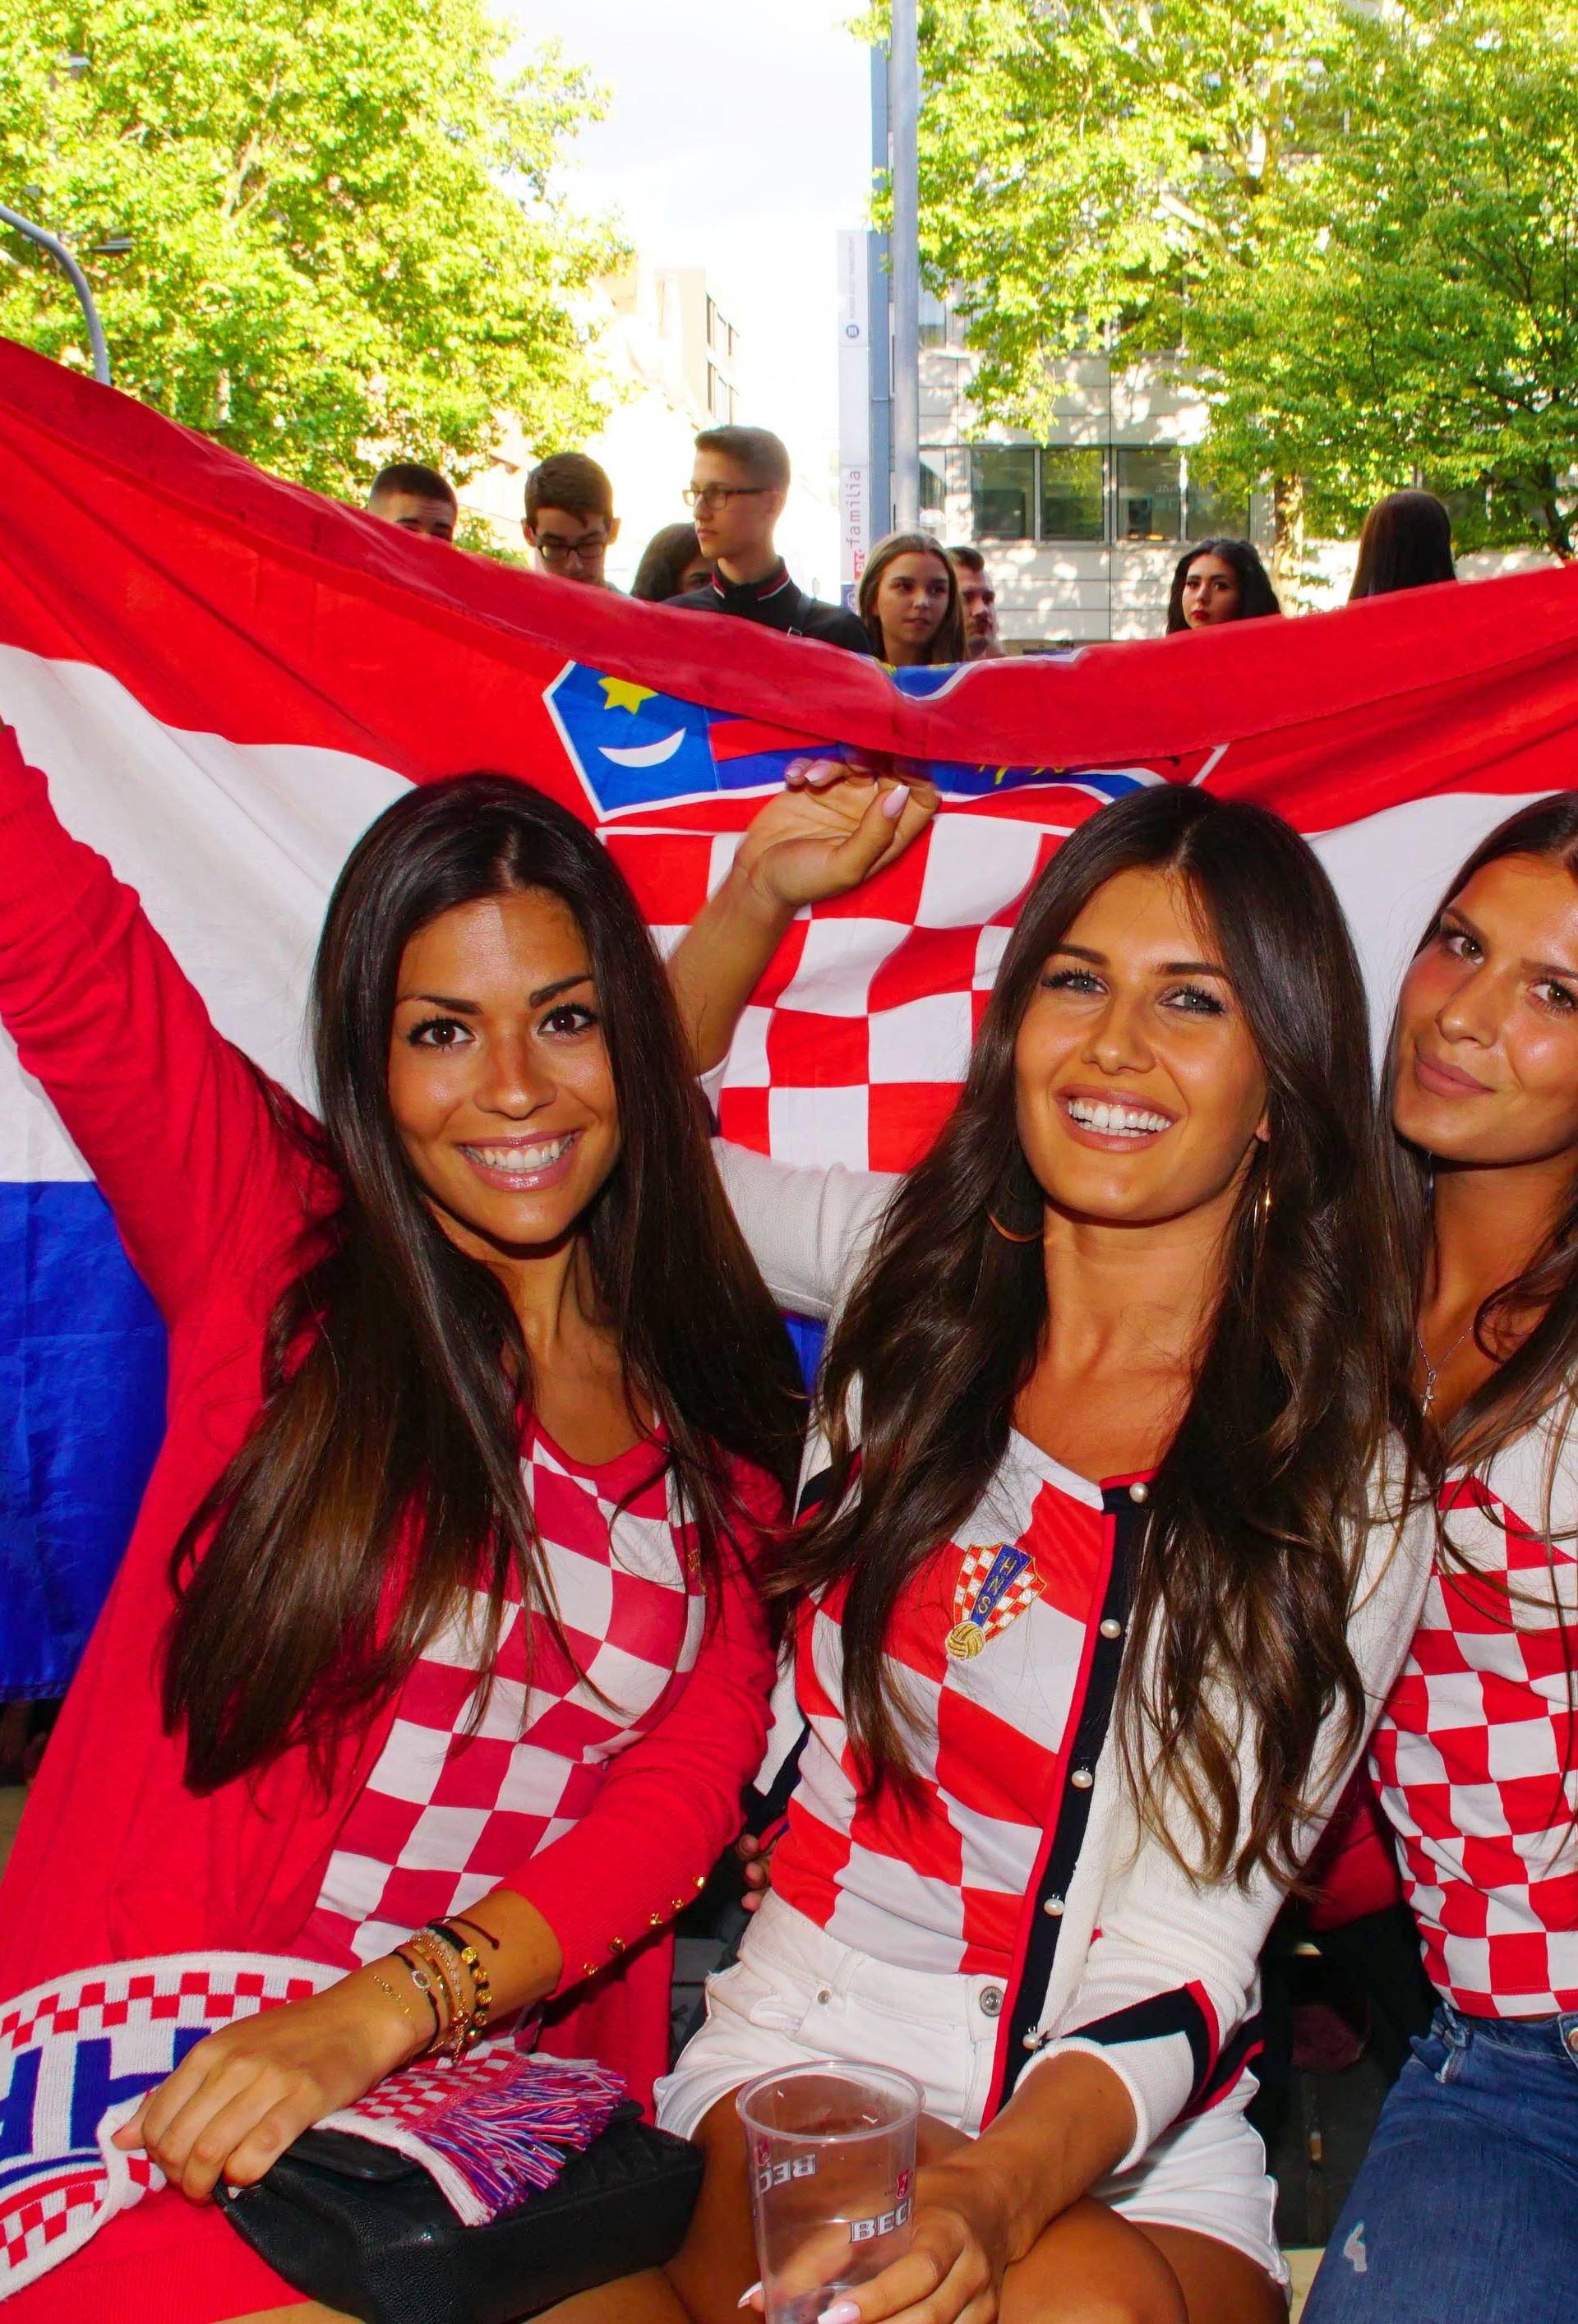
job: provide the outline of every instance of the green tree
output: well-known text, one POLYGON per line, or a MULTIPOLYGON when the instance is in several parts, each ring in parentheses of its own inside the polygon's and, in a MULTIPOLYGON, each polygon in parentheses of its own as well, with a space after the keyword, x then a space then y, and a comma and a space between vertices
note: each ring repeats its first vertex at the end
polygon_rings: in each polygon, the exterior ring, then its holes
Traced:
POLYGON ((1577 95, 1574 0, 1423 0, 1372 11, 1331 0, 927 0, 923 12, 922 256, 935 287, 961 286, 982 416, 1038 429, 1057 392, 1048 357, 1103 346, 1116 363, 1176 353, 1207 386, 1214 413, 1202 463, 1224 485, 1273 484, 1283 574, 1297 567, 1303 524, 1351 526, 1376 493, 1419 476, 1453 493, 1466 541, 1532 538, 1571 554, 1566 474, 1578 454, 1577 95))
MULTIPOLYGON (((0 0, 0 198, 63 236, 88 271, 110 342, 116 384, 279 472, 328 492, 354 493, 387 452, 438 463, 461 478, 487 459, 506 411, 542 442, 577 433, 596 419, 595 372, 577 296, 618 254, 610 232, 568 211, 552 180, 563 141, 595 110, 595 91, 549 47, 521 66, 481 0, 0 0)), ((79 312, 59 270, 19 236, 0 235, 0 331, 67 361, 85 362, 79 312)))
POLYGON ((1283 182, 1261 265, 1252 276, 1218 281, 1190 327, 1213 399, 1213 450, 1236 477, 1293 468, 1308 480, 1310 517, 1320 530, 1352 524, 1378 493, 1418 477, 1450 495, 1462 546, 1533 540, 1565 559, 1574 555, 1572 472, 1578 462, 1578 14, 1559 0, 1434 5, 1352 20, 1323 95, 1316 149, 1283 182))

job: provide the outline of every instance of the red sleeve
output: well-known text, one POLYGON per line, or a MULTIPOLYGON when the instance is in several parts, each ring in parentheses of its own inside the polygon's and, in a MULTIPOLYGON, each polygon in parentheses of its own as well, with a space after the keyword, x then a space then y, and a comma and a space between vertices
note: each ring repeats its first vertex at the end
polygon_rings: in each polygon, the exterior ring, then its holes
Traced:
POLYGON ((293 1143, 270 1105, 260 1074, 213 1028, 200 997, 148 921, 135 893, 116 880, 104 858, 67 834, 52 809, 44 776, 25 763, 14 730, 0 730, 0 1014, 26 1070, 40 1081, 106 1196, 129 1255, 168 1319, 172 1319, 218 1258, 234 1254, 271 1220, 277 1232, 287 1199, 291 1226, 300 1217, 302 1183, 293 1143))
POLYGON ((1393 1840, 1370 1778, 1361 1764, 1354 1772, 1305 1873, 1313 1893, 1307 1912, 1314 1930, 1333 1929, 1402 1901, 1403 1891, 1393 1840))
POLYGON ((700 1892, 720 1855, 743 1828, 743 1793, 761 1762, 775 1665, 765 1610, 751 1573, 734 1565, 682 1693, 651 1732, 617 1757, 592 1807, 574 1829, 524 1864, 504 1882, 540 1911, 559 1941, 565 1965, 558 1991, 566 1991, 669 1922, 700 1892))

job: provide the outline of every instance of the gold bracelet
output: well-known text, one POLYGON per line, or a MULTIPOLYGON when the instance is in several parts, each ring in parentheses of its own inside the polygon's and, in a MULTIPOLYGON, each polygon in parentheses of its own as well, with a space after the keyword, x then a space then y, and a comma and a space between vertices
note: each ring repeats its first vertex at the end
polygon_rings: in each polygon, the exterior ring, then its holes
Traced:
POLYGON ((409 2006, 392 1984, 375 1969, 369 1967, 367 1972, 371 1979, 380 1990, 393 2001, 403 2015, 420 2030, 420 2024, 409 2006))
POLYGON ((424 1929, 414 1932, 407 1941, 410 1950, 430 1969, 444 1991, 448 2007, 448 2016, 439 2048, 455 2062, 466 2050, 474 2014, 467 2006, 458 1964, 450 1958, 449 1950, 424 1929))
POLYGON ((425 1924, 425 1932, 457 1956, 471 1979, 472 1997, 466 2047, 475 2046, 485 2029, 491 2009, 492 1997, 488 1972, 473 1943, 457 1934, 457 1924, 446 1920, 436 1920, 425 1924))

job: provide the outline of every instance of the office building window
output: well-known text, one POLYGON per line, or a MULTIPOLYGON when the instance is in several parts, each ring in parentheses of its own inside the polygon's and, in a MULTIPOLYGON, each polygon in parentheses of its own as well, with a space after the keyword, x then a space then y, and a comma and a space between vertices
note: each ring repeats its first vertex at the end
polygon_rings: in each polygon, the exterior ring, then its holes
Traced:
POLYGON ((1116 536, 1120 540, 1178 541, 1182 531, 1183 499, 1181 455, 1176 448, 1117 447, 1117 486, 1116 536))
POLYGON ((1103 449, 1091 446, 1047 446, 1040 450, 1040 537, 1044 541, 1099 542, 1105 538, 1103 449))
POLYGON ((971 488, 974 537, 984 540, 1024 540, 1033 538, 1037 492, 1036 453, 1034 447, 977 446, 971 447, 971 488))
POLYGON ((922 447, 919 455, 919 506, 923 523, 941 523, 946 508, 947 455, 946 447, 922 447))

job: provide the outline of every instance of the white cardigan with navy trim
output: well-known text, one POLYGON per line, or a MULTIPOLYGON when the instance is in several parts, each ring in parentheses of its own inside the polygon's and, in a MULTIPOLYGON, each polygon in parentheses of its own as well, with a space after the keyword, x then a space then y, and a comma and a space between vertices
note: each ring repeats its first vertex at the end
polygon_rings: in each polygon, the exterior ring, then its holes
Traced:
MULTIPOLYGON (((1136 2135, 1120 2168, 1138 2161, 1177 2117, 1226 2098, 1253 2053, 1259 1957, 1285 1892, 1263 1873, 1245 1886, 1196 1881, 1140 1821, 1125 1779, 1111 1720, 1131 1579, 1124 1543, 1140 1512, 1121 1487, 1106 1497, 1119 1538, 1102 1640, 1080 1704, 1069 1778, 1043 1845, 1022 1917, 1013 1979, 1001 2016, 992 2107, 1000 2107, 1029 2067, 1070 2051, 1095 2053, 1123 2080, 1134 2107, 1136 2135)), ((758 1265, 779 1304, 796 1314, 830 1320, 860 1270, 897 1179, 878 1174, 786 1166, 720 1141, 714 1146, 724 1185, 758 1265)), ((1415 1508, 1403 1522, 1378 1517, 1365 1543, 1351 1637, 1372 1723, 1408 1648, 1430 1572, 1434 1526, 1428 1508, 1415 1508)), ((804 1729, 786 1671, 761 1784, 770 1802, 787 1797, 804 1729)), ((813 1430, 801 1471, 802 1497, 828 1468, 826 1441, 813 1430)), ((1331 1770, 1324 1806, 1334 1805, 1357 1751, 1331 1770)), ((1186 1854, 1194 1827, 1181 1802, 1171 1822, 1186 1854)), ((1306 1851, 1324 1821, 1324 1810, 1306 1829, 1306 1851)), ((1253 1775, 1249 1744, 1243 1750, 1246 1788, 1253 1775)))

